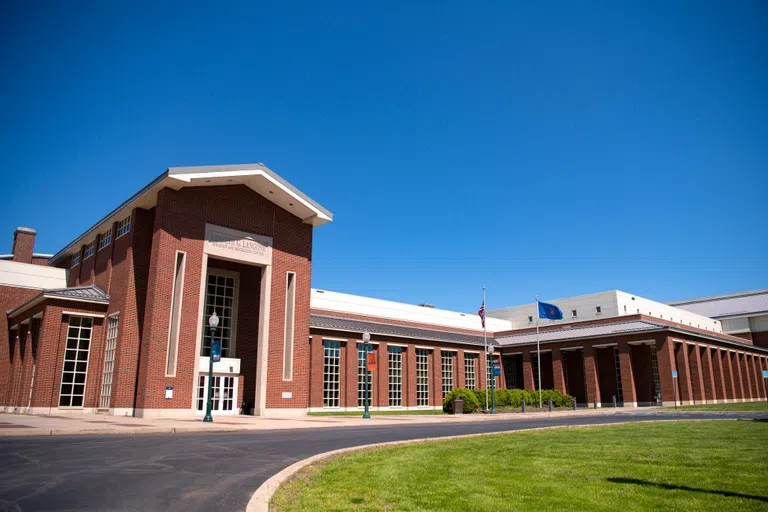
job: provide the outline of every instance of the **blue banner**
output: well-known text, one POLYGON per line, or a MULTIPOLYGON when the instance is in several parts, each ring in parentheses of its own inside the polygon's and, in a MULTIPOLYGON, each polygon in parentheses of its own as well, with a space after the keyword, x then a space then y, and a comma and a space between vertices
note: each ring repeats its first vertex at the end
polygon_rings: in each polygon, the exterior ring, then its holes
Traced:
POLYGON ((563 314, 561 310, 555 305, 538 301, 538 308, 539 318, 543 318, 553 320, 563 320, 563 314))
POLYGON ((214 363, 215 362, 219 362, 221 359, 221 341, 219 340, 214 340, 212 344, 212 348, 211 350, 214 363))

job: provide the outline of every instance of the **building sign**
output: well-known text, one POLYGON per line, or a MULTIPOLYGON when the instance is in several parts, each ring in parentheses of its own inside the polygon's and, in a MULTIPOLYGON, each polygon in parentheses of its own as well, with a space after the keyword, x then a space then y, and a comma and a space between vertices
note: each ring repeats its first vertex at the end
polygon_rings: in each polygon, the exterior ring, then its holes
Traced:
POLYGON ((205 243, 205 253, 233 260, 266 265, 271 264, 272 254, 272 239, 270 238, 219 226, 206 224, 205 243))
POLYGON ((762 373, 762 375, 764 379, 768 379, 768 370, 763 370, 762 373))
POLYGON ((678 378, 678 372, 675 370, 673 370, 672 373, 672 378, 674 379, 678 378))
POLYGON ((221 341, 219 340, 213 340, 211 350, 214 363, 215 362, 219 362, 221 359, 221 341))
POLYGON ((368 353, 367 358, 367 364, 368 370, 369 372, 376 371, 376 360, 375 353, 368 353))
POLYGON ((175 389, 171 386, 167 386, 165 389, 165 398, 168 399, 172 399, 173 397, 173 389, 175 389))

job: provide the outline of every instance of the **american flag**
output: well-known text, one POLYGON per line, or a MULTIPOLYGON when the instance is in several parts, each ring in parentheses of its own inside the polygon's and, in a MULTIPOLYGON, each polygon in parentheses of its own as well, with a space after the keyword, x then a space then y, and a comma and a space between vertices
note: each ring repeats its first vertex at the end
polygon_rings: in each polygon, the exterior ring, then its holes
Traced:
POLYGON ((481 319, 482 327, 485 328, 485 308, 484 301, 483 303, 478 311, 478 315, 479 315, 481 319))

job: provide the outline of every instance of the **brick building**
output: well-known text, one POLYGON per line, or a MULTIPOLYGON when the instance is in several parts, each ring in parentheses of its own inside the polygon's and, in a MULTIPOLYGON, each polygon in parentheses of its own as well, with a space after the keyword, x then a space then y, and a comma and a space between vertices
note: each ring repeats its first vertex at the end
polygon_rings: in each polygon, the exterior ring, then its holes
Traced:
POLYGON ((573 394, 580 403, 612 403, 614 395, 620 404, 632 406, 675 401, 671 371, 678 371, 677 401, 695 403, 765 399, 761 370, 767 369, 768 349, 753 345, 751 338, 725 333, 720 319, 618 292, 552 301, 573 314, 564 322, 541 325, 541 353, 536 351, 531 305, 489 312, 487 341, 476 315, 311 289, 313 228, 332 221, 332 214, 265 166, 258 164, 169 169, 54 255, 34 254, 34 230, 19 227, 15 234, 12 255, 0 256, 0 304, 4 309, 0 358, 0 404, 5 411, 47 414, 53 412, 173 417, 202 415, 205 408, 211 337, 205 321, 214 310, 222 321, 215 335, 222 343, 222 360, 214 364, 213 397, 215 415, 237 414, 242 404, 256 415, 303 414, 308 410, 361 408, 365 381, 362 333, 368 331, 379 366, 370 379, 373 408, 437 408, 452 387, 486 388, 492 367, 483 342, 496 347, 494 357, 503 369, 497 386, 536 388, 540 356, 542 386, 573 394))

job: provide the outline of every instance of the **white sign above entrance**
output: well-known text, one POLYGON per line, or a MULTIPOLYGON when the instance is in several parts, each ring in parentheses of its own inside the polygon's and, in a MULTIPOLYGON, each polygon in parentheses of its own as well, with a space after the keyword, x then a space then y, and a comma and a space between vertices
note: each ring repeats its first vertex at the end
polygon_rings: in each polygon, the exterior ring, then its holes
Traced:
POLYGON ((271 265, 272 255, 272 238, 257 235, 224 227, 206 224, 204 251, 210 255, 227 259, 262 265, 271 265))

